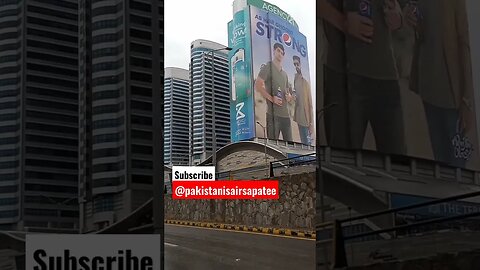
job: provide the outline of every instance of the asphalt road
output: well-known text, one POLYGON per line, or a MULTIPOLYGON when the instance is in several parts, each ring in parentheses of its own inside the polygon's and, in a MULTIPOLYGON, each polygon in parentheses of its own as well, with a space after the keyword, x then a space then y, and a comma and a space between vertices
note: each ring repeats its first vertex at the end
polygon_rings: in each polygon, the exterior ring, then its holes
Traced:
POLYGON ((230 231, 208 228, 193 227, 165 224, 165 270, 269 270, 311 270, 315 269, 315 241, 312 240, 243 232, 230 231))

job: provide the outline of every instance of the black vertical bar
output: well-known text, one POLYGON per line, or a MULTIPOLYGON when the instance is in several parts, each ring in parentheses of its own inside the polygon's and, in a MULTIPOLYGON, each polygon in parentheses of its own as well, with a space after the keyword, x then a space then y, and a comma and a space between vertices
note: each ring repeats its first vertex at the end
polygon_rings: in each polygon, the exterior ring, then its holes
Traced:
MULTIPOLYGON (((164 33, 164 25, 163 18, 161 24, 158 23, 164 14, 160 14, 160 9, 164 11, 164 0, 158 1, 152 1, 152 76, 152 101, 153 107, 152 111, 153 127, 153 140, 152 144, 153 148, 153 197, 152 201, 153 205, 153 214, 154 234, 160 234, 160 259, 161 269, 164 270, 164 180, 164 144, 163 146, 164 138, 163 130, 164 128, 164 77, 164 60, 160 53, 164 51, 163 45, 160 45, 160 33, 164 33)), ((164 44, 163 39, 161 44, 164 44)))
POLYGON ((348 266, 346 254, 345 249, 345 243, 343 235, 343 229, 340 222, 341 221, 335 220, 334 234, 333 249, 334 255, 332 268, 337 268, 346 267, 348 266))
POLYGON ((270 178, 274 177, 274 175, 273 162, 270 162, 270 178))

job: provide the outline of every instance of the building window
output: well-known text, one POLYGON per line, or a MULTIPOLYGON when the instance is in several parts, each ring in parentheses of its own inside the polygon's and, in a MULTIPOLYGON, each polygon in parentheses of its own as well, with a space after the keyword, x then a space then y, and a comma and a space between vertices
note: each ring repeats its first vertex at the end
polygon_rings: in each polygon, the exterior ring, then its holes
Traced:
POLYGON ((131 100, 131 108, 136 110, 151 111, 152 111, 152 103, 148 102, 138 101, 134 100, 131 100))
POLYGON ((106 128, 117 127, 123 124, 124 122, 124 118, 122 115, 122 117, 115 119, 98 120, 93 122, 93 128, 95 129, 106 128))
POLYGON ((119 132, 119 133, 106 134, 98 135, 94 136, 93 139, 94 143, 100 143, 111 142, 115 142, 123 139, 123 132, 119 132))
POLYGON ((0 198, 0 206, 14 205, 18 204, 18 198, 14 197, 16 198, 0 198))
POLYGON ((97 106, 93 108, 93 114, 113 113, 117 113, 122 110, 123 110, 123 103, 119 103, 117 104, 109 105, 105 105, 97 106))
POLYGON ((77 187, 72 187, 53 185, 52 185, 32 184, 26 184, 25 186, 25 190, 32 191, 43 191, 48 192, 65 193, 69 193, 73 195, 76 195, 78 191, 77 187))
POLYGON ((0 194, 5 193, 14 193, 18 191, 18 186, 16 185, 12 186, 1 186, 0 189, 0 194))
POLYGON ((19 162, 17 159, 16 161, 12 161, 0 162, 0 169, 4 169, 15 168, 19 166, 19 162))
POLYGON ((0 182, 3 181, 10 181, 17 180, 19 176, 19 174, 17 173, 8 173, 6 174, 0 174, 0 182))
POLYGON ((153 183, 152 178, 152 176, 148 175, 132 175, 132 181, 133 183, 146 184, 151 184, 153 183))
POLYGON ((140 160, 133 159, 132 162, 132 167, 137 169, 141 169, 150 170, 153 168, 153 164, 152 161, 140 160))
POLYGON ((123 170, 124 168, 124 162, 122 161, 115 163, 110 163, 98 164, 93 166, 93 173, 98 173, 102 172, 115 171, 123 170))
POLYGON ((123 147, 119 147, 117 148, 112 148, 98 149, 93 151, 93 158, 99 158, 117 156, 121 155, 124 153, 124 149, 123 147))
POLYGON ((119 31, 119 32, 112 34, 104 34, 96 36, 93 37, 93 44, 101 43, 106 42, 115 42, 122 38, 123 38, 123 32, 119 31))
POLYGON ((18 216, 18 210, 8 210, 6 211, 0 211, 0 217, 5 218, 9 218, 18 216))
POLYGON ((146 17, 136 15, 132 14, 130 14, 130 22, 133 23, 140 25, 146 26, 150 27, 151 25, 151 19, 146 17))
POLYGON ((92 86, 98 86, 112 84, 116 84, 123 80, 123 74, 119 74, 121 75, 114 76, 110 76, 100 77, 92 80, 92 86))
POLYGON ((36 216, 57 216, 58 214, 58 210, 44 209, 38 209, 30 208, 26 208, 25 211, 25 215, 36 216))
POLYGON ((131 57, 130 60, 131 65, 132 65, 145 68, 150 68, 152 67, 152 63, 151 60, 147 59, 139 58, 135 57, 131 57))
POLYGON ((64 19, 74 21, 76 22, 77 21, 77 17, 75 14, 67 13, 62 11, 58 11, 46 8, 39 7, 35 6, 28 6, 28 11, 41 14, 64 19))
POLYGON ((92 17, 96 17, 101 15, 110 14, 115 14, 120 11, 122 10, 122 5, 123 1, 115 6, 105 6, 93 9, 92 13, 92 17))
POLYGON ((152 132, 136 130, 132 130, 131 133, 132 137, 137 139, 148 140, 152 140, 152 132))
POLYGON ((106 196, 101 196, 94 199, 94 212, 96 213, 109 211, 113 211, 114 209, 114 199, 113 195, 104 195, 106 196))
POLYGON ((93 181, 93 187, 97 187, 114 186, 119 185, 124 183, 124 177, 122 176, 120 177, 103 178, 95 179, 93 181))
POLYGON ((144 125, 151 126, 152 124, 152 119, 151 117, 135 115, 131 115, 131 123, 133 124, 144 125))
POLYGON ((29 141, 46 143, 56 145, 66 145, 73 146, 77 145, 77 140, 73 139, 69 139, 53 137, 49 136, 31 135, 26 135, 26 140, 29 141))
MULTIPOLYGON (((69 31, 75 32, 78 30, 76 26, 76 25, 71 24, 67 24, 54 21, 31 17, 29 16, 27 19, 28 23, 40 25, 50 27, 56 29, 61 29, 69 31)), ((54 1, 57 3, 67 3, 64 1, 54 1)))
POLYGON ((111 20, 104 20, 96 22, 92 24, 92 30, 95 30, 109 28, 115 28, 123 23, 123 17, 119 17, 119 18, 111 20))
MULTIPOLYGON (((14 156, 18 155, 19 151, 19 149, 17 148, 15 149, 10 149, 0 150, 0 157, 14 156)), ((2 174, 0 174, 0 181, 3 180, 4 180, 2 176, 2 174)))
POLYGON ((150 88, 148 88, 137 86, 132 85, 131 88, 131 94, 134 95, 142 96, 147 97, 152 97, 152 89, 150 88))
POLYGON ((136 38, 137 38, 145 40, 151 40, 151 32, 138 30, 136 29, 130 29, 130 36, 136 38))
POLYGON ((130 45, 130 50, 134 52, 145 54, 151 54, 152 52, 152 47, 148 45, 139 44, 137 43, 131 42, 130 45))
POLYGON ((150 146, 146 146, 142 145, 132 144, 132 152, 138 154, 148 155, 152 155, 153 151, 152 147, 150 146))
POLYGON ((68 53, 77 55, 77 48, 68 46, 63 46, 49 42, 43 42, 35 40, 28 39, 27 41, 27 45, 30 46, 43 49, 50 51, 56 51, 68 53))
POLYGON ((120 46, 112 48, 107 48, 97 49, 92 52, 93 58, 97 58, 107 56, 116 56, 121 53, 123 52, 123 47, 121 44, 120 46))
MULTIPOLYGON (((93 93, 93 100, 97 100, 114 98, 118 98, 120 95, 121 90, 107 90, 105 91, 97 92, 93 93)), ((94 110, 94 114, 96 114, 95 111, 95 107, 94 110)), ((113 105, 116 106, 118 105, 113 105)))
POLYGON ((151 5, 145 3, 139 2, 132 0, 130 0, 129 5, 130 3, 130 8, 133 9, 141 11, 150 12, 151 10, 151 5))
POLYGON ((55 180, 73 182, 78 181, 77 175, 75 174, 54 173, 48 172, 39 172, 28 170, 26 173, 25 177, 28 179, 38 179, 55 180))
POLYGON ((78 9, 78 5, 75 3, 67 2, 67 1, 49 0, 34 0, 37 2, 48 4, 55 6, 58 6, 63 7, 69 9, 76 10, 78 9))
POLYGON ((72 169, 73 170, 78 168, 77 163, 63 162, 57 161, 53 161, 42 159, 26 159, 25 164, 28 166, 32 166, 50 168, 52 168, 72 169))

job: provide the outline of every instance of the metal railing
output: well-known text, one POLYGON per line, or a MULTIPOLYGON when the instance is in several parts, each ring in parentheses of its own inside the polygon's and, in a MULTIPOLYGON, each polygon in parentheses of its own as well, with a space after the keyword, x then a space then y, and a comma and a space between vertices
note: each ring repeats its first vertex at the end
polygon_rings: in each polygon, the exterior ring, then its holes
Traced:
POLYGON ((268 174, 270 178, 275 176, 274 170, 278 168, 287 168, 295 166, 299 166, 309 164, 315 164, 316 160, 316 153, 309 154, 299 155, 294 157, 277 160, 269 162, 268 168, 264 165, 258 165, 240 169, 218 172, 216 174, 216 179, 222 179, 229 178, 233 175, 236 175, 244 173, 251 173, 263 171, 267 169, 269 170, 269 174, 268 174))
POLYGON ((299 155, 294 157, 278 160, 270 162, 270 177, 275 177, 274 170, 275 169, 280 167, 287 168, 295 166, 299 166, 309 164, 315 164, 316 162, 316 153, 311 153, 309 154, 299 155))
POLYGON ((267 169, 265 165, 257 165, 259 166, 254 166, 240 169, 225 171, 216 173, 216 179, 223 179, 228 178, 230 179, 235 175, 247 173, 252 173, 257 172, 264 171, 267 169))
POLYGON ((382 229, 345 236, 343 229, 343 224, 357 220, 361 220, 388 214, 395 214, 399 212, 446 202, 456 201, 462 199, 470 198, 480 196, 480 191, 473 192, 440 199, 432 200, 425 202, 410 205, 376 212, 349 218, 341 219, 323 223, 316 226, 318 240, 319 233, 323 228, 333 227, 333 238, 329 240, 332 241, 332 248, 333 252, 332 257, 332 267, 335 268, 347 267, 348 265, 345 246, 345 241, 349 240, 373 235, 377 235, 392 232, 397 232, 403 230, 420 227, 428 225, 441 223, 449 221, 465 219, 480 216, 480 211, 457 215, 428 219, 409 224, 400 225, 382 229))

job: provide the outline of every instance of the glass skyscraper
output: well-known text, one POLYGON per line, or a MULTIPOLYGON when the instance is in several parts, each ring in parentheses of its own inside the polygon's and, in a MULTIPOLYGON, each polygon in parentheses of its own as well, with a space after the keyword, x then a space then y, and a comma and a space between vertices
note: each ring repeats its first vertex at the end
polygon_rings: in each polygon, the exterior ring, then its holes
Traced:
POLYGON ((78 205, 77 201, 78 187, 78 56, 78 1, 70 0, 1 0, 0 5, 0 230, 54 231, 75 232, 78 228, 78 205))
POLYGON ((190 109, 189 96, 190 83, 189 76, 189 71, 184 69, 170 67, 165 69, 164 94, 164 163, 167 165, 189 165, 189 107, 190 109))
POLYGON ((153 107, 161 104, 152 104, 152 91, 163 91, 161 75, 163 71, 163 1, 143 1, 81 0, 80 15, 80 137, 79 157, 80 169, 80 224, 83 232, 101 229, 112 224, 126 216, 152 197, 153 165, 154 146, 161 144, 154 141, 153 126, 153 107))
POLYGON ((216 134, 216 146, 217 150, 230 142, 230 101, 229 78, 229 68, 227 54, 226 50, 218 50, 226 47, 218 43, 206 40, 195 40, 191 44, 190 81, 191 79, 190 100, 191 104, 190 109, 190 146, 191 164, 197 164, 208 158, 213 152, 213 128, 215 128, 216 134), (212 50, 217 50, 213 54, 213 61, 214 67, 212 70, 212 50), (215 123, 212 122, 215 117, 215 123))

